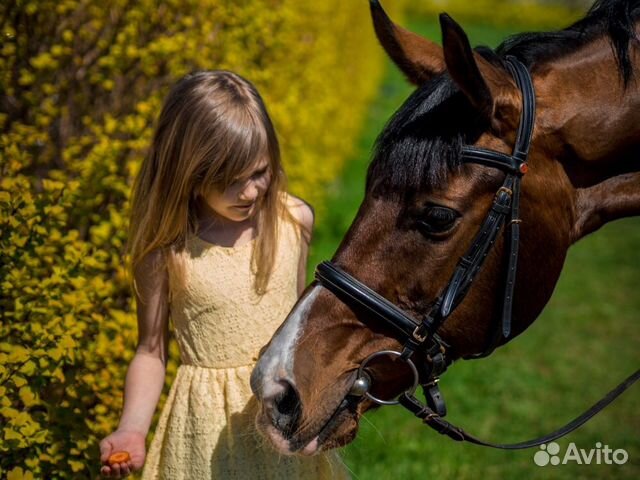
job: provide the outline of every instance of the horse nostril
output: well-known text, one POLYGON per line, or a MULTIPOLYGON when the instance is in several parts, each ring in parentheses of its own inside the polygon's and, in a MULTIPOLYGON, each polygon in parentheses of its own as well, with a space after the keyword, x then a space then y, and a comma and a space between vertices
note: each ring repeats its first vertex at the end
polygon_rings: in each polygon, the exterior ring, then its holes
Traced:
POLYGON ((284 391, 274 399, 274 408, 271 415, 273 424, 277 428, 287 437, 296 429, 300 417, 301 407, 300 397, 294 386, 288 380, 280 380, 281 385, 284 387, 284 391))
POLYGON ((286 380, 281 380, 280 383, 284 388, 283 392, 275 399, 275 406, 278 412, 283 415, 291 415, 298 408, 299 404, 299 397, 291 383, 286 380))

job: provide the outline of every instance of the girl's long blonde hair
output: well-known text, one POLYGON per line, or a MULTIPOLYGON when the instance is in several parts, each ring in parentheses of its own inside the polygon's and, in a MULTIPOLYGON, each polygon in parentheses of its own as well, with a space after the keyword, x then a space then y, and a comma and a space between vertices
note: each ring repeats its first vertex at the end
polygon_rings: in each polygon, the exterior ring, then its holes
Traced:
POLYGON ((285 178, 280 159, 280 150, 275 131, 261 96, 250 82, 236 74, 226 71, 203 71, 187 75, 174 86, 166 99, 159 118, 151 147, 143 162, 132 191, 132 210, 128 245, 133 273, 150 252, 160 251, 169 275, 170 298, 184 282, 184 253, 186 241, 197 232, 196 206, 198 199, 214 186, 224 190, 239 176, 253 166, 262 155, 268 155, 271 181, 257 213, 257 235, 252 256, 252 265, 255 275, 254 288, 259 295, 265 292, 274 263, 278 235, 277 218, 283 218, 295 222, 285 205, 285 178))

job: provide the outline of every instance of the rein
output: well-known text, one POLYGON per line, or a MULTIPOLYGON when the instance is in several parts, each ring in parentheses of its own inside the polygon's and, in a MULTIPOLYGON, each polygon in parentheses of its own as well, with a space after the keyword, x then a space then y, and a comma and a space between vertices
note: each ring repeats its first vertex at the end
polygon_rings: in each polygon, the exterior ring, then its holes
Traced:
POLYGON ((464 299, 504 225, 510 237, 506 243, 507 268, 500 325, 496 327, 483 351, 469 358, 482 358, 492 353, 502 340, 508 341, 511 334, 512 306, 517 267, 520 231, 519 204, 521 179, 528 169, 527 161, 535 117, 535 94, 530 74, 524 65, 514 57, 507 56, 506 64, 522 94, 523 106, 514 149, 511 155, 467 145, 462 147, 462 162, 474 163, 500 169, 506 174, 502 185, 497 191, 490 209, 480 229, 466 253, 459 261, 447 285, 422 320, 418 322, 395 305, 332 263, 324 261, 316 268, 316 280, 347 305, 363 307, 396 329, 404 344, 401 352, 386 350, 373 353, 361 363, 356 379, 349 395, 360 400, 366 398, 379 405, 401 404, 433 429, 457 441, 465 441, 484 446, 503 449, 524 449, 540 445, 561 437, 575 430, 603 409, 640 378, 639 369, 587 411, 563 427, 545 436, 515 444, 496 444, 483 441, 445 420, 446 406, 438 385, 439 378, 452 362, 445 355, 449 346, 438 335, 438 330, 464 299), (365 368, 372 360, 382 356, 391 356, 406 363, 413 374, 413 385, 394 400, 384 400, 373 396, 369 391, 372 380, 365 368), (413 395, 418 385, 422 385, 427 404, 421 402, 413 395), (418 351, 425 356, 426 361, 414 363, 414 354, 418 351), (427 380, 420 384, 420 377, 427 380))

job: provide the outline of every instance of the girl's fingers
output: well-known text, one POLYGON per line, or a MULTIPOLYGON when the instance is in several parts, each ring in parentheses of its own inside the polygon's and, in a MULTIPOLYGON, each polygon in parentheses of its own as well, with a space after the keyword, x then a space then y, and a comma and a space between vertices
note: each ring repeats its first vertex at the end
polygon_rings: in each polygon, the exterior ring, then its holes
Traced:
POLYGON ((131 474, 134 470, 133 465, 129 464, 119 463, 121 464, 114 464, 110 466, 102 466, 100 471, 102 476, 109 477, 123 477, 131 474))
POLYGON ((110 455, 113 448, 112 444, 108 441, 107 440, 103 440, 99 445, 100 449, 100 460, 104 463, 106 463, 109 456, 110 455))
POLYGON ((109 465, 105 465, 101 467, 101 475, 108 477, 113 477, 117 478, 124 477, 131 474, 134 470, 133 464, 130 462, 128 463, 117 463, 109 465))

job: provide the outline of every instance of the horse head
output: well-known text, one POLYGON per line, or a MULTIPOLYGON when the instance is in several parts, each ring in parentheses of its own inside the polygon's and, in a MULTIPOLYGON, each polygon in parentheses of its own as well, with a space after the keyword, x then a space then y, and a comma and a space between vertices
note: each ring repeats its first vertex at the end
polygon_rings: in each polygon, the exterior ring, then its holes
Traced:
MULTIPOLYGON (((429 315, 451 281, 452 273, 477 239, 505 181, 505 171, 486 164, 463 161, 465 147, 512 155, 523 116, 524 95, 506 60, 508 54, 518 58, 530 73, 535 91, 536 112, 526 168, 522 168, 518 218, 506 219, 502 232, 507 232, 514 221, 519 223, 519 250, 509 333, 497 339, 493 335, 504 311, 503 287, 507 276, 509 236, 498 234, 472 283, 437 331, 448 361, 474 357, 519 335, 536 319, 550 298, 570 245, 612 219, 640 213, 640 129, 640 96, 631 70, 638 57, 637 47, 627 45, 636 25, 625 23, 626 44, 619 29, 613 38, 606 10, 622 2, 605 2, 572 27, 554 34, 525 35, 506 42, 495 52, 486 48, 472 49, 464 30, 447 15, 441 15, 442 47, 392 23, 377 1, 370 2, 375 29, 383 48, 416 88, 378 137, 376 153, 367 173, 365 197, 352 224, 331 262, 417 321, 429 315)), ((376 404, 370 400, 349 402, 360 365, 371 355, 382 350, 402 351, 403 343, 394 328, 361 306, 345 301, 317 281, 310 285, 264 351, 252 375, 252 388, 262 405, 257 424, 281 452, 311 454, 348 443, 355 437, 360 416, 376 404)), ((371 396, 389 399, 406 389, 414 381, 412 369, 381 357, 367 364, 367 375, 372 379, 371 396)), ((427 355, 418 348, 414 356, 427 355)))

